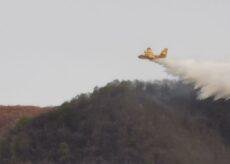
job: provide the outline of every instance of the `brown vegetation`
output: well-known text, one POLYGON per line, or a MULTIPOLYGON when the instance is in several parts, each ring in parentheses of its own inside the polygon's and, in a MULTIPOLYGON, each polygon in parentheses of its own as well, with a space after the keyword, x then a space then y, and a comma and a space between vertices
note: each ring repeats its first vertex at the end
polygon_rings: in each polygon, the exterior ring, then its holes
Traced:
POLYGON ((13 128, 18 120, 22 118, 30 118, 34 116, 36 116, 42 113, 46 112, 50 110, 49 108, 44 108, 33 106, 21 106, 17 105, 19 106, 0 106, 0 137, 12 128, 13 128))

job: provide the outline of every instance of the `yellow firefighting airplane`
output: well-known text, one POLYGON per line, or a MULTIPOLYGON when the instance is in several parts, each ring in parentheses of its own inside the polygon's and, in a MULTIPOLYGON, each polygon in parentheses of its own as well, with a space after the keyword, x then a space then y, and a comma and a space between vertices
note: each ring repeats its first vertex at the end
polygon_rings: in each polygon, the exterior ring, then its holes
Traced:
POLYGON ((151 48, 147 48, 147 49, 148 50, 144 51, 144 55, 137 56, 139 57, 137 58, 143 59, 156 60, 162 58, 166 58, 167 56, 168 49, 166 48, 164 48, 162 52, 161 51, 160 55, 155 55, 152 50, 151 48))

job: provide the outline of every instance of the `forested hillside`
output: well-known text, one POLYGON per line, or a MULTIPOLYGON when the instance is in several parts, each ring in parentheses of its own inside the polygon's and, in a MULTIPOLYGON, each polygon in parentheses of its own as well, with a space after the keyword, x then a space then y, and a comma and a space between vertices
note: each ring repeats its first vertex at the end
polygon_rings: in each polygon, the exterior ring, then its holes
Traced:
POLYGON ((75 97, 69 102, 65 102, 56 110, 41 115, 33 119, 19 121, 17 125, 6 138, 1 141, 0 148, 0 163, 3 164, 117 164, 229 164, 230 158, 230 101, 221 100, 214 102, 210 99, 204 100, 196 100, 197 91, 193 90, 192 85, 186 85, 177 81, 134 82, 126 81, 114 81, 101 88, 95 88, 94 92, 89 94, 83 94, 75 97))

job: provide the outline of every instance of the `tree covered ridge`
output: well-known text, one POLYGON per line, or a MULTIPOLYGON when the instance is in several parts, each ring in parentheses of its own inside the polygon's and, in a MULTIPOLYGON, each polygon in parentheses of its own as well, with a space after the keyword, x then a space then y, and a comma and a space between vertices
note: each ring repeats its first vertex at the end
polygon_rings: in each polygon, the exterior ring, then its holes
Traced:
POLYGON ((101 164, 105 163, 116 164, 147 164, 151 163, 158 164, 191 164, 218 163, 225 164, 229 163, 230 157, 229 146, 230 140, 229 123, 230 113, 229 108, 230 102, 221 100, 214 102, 210 99, 200 101, 196 99, 196 91, 193 90, 192 85, 187 85, 177 81, 157 81, 153 82, 127 81, 118 81, 116 80, 101 88, 95 88, 93 93, 78 95, 69 102, 65 102, 54 111, 43 114, 33 119, 24 120, 20 121, 12 132, 0 143, 0 163, 25 164, 43 164, 66 163, 73 164, 77 163, 82 164, 101 164))

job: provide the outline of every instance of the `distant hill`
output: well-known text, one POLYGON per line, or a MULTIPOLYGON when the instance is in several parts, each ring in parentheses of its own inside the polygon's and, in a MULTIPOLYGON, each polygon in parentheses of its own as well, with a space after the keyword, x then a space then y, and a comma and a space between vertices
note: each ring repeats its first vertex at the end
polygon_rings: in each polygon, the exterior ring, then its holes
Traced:
POLYGON ((196 94, 191 85, 186 85, 177 81, 134 82, 126 81, 114 81, 101 88, 96 87, 93 93, 89 94, 84 94, 77 96, 69 102, 63 103, 57 110, 45 113, 33 119, 26 119, 19 121, 14 129, 0 142, 0 163, 3 164, 109 164, 218 164, 229 164, 230 158, 230 101, 221 100, 214 102, 210 99, 201 101, 196 99, 196 94))
POLYGON ((49 109, 48 108, 44 108, 32 106, 21 106, 17 105, 19 106, 0 106, 0 137, 7 132, 12 128, 14 127, 17 121, 23 118, 30 118, 36 116, 37 116, 42 113, 49 111, 49 109))

